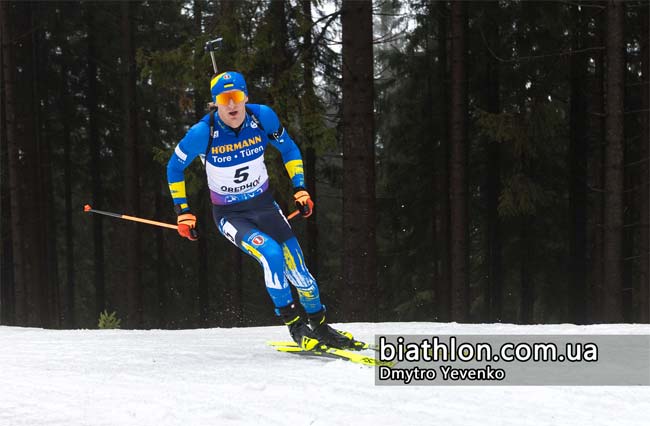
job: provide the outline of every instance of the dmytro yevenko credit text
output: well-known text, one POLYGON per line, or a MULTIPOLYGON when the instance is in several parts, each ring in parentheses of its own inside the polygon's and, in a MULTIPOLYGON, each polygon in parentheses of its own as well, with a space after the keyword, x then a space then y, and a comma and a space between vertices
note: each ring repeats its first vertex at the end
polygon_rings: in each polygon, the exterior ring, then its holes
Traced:
POLYGON ((389 385, 428 384, 446 384, 450 385, 487 384, 531 385, 568 384, 582 385, 591 384, 650 384, 650 369, 643 366, 649 364, 650 356, 647 344, 650 336, 632 335, 621 336, 607 335, 493 335, 379 336, 376 340, 380 361, 392 363, 391 367, 384 365, 376 368, 376 383, 389 385), (638 367, 634 372, 629 370, 638 367))

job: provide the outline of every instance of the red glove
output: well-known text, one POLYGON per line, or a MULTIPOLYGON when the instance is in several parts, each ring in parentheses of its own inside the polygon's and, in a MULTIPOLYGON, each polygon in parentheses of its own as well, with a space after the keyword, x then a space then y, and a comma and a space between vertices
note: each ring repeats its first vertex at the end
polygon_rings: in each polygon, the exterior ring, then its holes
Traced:
POLYGON ((192 241, 198 240, 198 233, 196 229, 196 218, 193 214, 189 212, 185 212, 177 217, 178 233, 183 237, 187 238, 192 241))
POLYGON ((314 204, 308 192, 303 188, 300 187, 295 189, 294 197, 296 205, 301 215, 305 218, 309 217, 313 211, 314 204))

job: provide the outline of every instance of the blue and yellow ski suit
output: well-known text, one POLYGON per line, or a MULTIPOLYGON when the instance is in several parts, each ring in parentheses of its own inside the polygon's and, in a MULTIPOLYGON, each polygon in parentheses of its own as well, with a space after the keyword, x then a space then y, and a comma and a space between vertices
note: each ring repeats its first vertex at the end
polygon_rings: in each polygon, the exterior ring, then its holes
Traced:
POLYGON ((205 116, 191 128, 177 146, 167 165, 167 178, 173 200, 179 211, 189 211, 185 187, 184 170, 197 156, 203 157, 213 210, 213 216, 220 232, 243 251, 256 259, 263 268, 266 287, 276 309, 293 303, 289 282, 296 287, 301 303, 308 314, 320 311, 322 307, 317 284, 307 268, 301 248, 287 220, 269 190, 269 179, 264 161, 264 153, 269 144, 279 150, 294 188, 305 187, 302 157, 299 148, 281 125, 277 116, 271 108, 265 105, 247 104, 245 120, 239 129, 233 129, 224 124, 215 111, 213 132, 210 136, 210 113, 205 116))

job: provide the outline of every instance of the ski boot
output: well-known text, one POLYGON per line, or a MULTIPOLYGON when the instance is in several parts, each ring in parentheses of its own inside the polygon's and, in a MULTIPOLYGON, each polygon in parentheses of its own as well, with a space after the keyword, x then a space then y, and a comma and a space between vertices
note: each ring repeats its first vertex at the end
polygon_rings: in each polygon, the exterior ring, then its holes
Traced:
POLYGON ((292 303, 282 308, 278 308, 277 310, 285 324, 288 326, 291 337, 300 347, 306 350, 310 350, 314 349, 318 342, 313 337, 312 331, 301 316, 295 304, 292 303))
POLYGON ((344 331, 336 330, 327 324, 324 306, 320 311, 309 315, 309 320, 312 331, 312 336, 320 342, 328 346, 348 350, 359 350, 364 349, 364 343, 356 341, 350 333, 344 331))

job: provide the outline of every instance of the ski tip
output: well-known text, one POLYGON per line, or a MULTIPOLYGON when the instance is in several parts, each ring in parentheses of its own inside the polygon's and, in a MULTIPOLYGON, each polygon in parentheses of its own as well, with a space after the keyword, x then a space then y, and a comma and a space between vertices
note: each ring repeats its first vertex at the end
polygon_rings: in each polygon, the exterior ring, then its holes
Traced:
POLYGON ((272 346, 299 346, 293 341, 266 341, 267 345, 272 346))
POLYGON ((87 203, 84 207, 84 212, 88 212, 92 210, 92 207, 88 204, 87 203))

